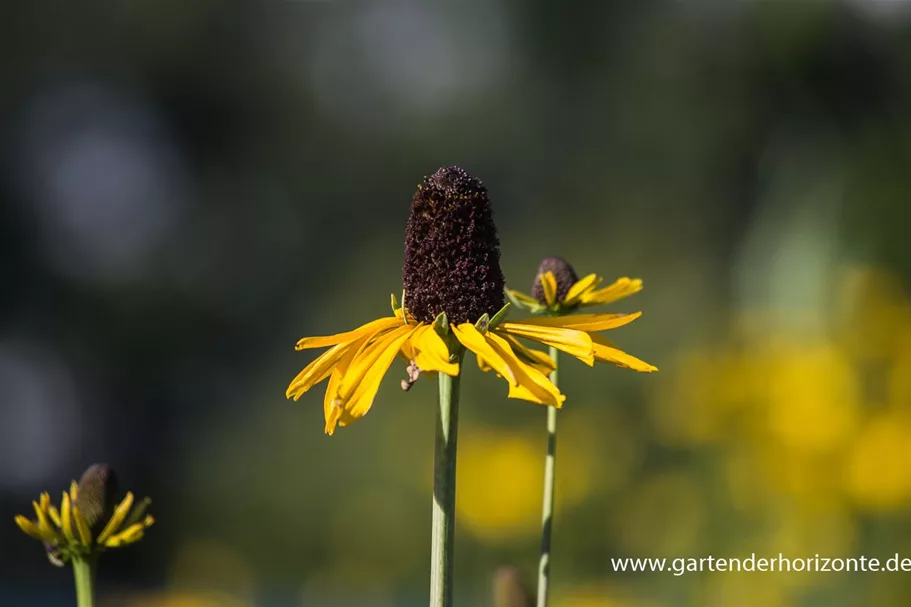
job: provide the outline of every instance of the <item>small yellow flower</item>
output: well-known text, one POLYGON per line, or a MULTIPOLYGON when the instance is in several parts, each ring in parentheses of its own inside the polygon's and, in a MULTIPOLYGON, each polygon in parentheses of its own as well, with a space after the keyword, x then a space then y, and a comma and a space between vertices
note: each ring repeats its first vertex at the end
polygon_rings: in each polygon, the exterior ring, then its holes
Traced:
POLYGON ((15 523, 28 535, 44 543, 52 563, 60 566, 73 559, 85 559, 96 555, 107 549, 120 547, 139 541, 143 536, 146 529, 154 523, 153 517, 145 513, 151 501, 147 498, 134 506, 134 495, 128 492, 118 505, 115 500, 117 483, 112 471, 108 466, 96 464, 89 468, 78 482, 72 481, 69 491, 63 491, 59 509, 52 503, 48 493, 42 493, 39 500, 33 503, 36 519, 32 520, 22 515, 15 516, 15 523))
POLYGON ((393 316, 376 319, 354 330, 330 336, 302 338, 296 349, 331 347, 300 372, 287 388, 286 397, 296 400, 316 384, 329 379, 324 399, 325 433, 332 435, 337 425, 345 426, 368 413, 385 373, 399 354, 411 363, 406 389, 418 371, 459 376, 464 349, 473 352, 482 371, 493 370, 509 383, 508 397, 560 407, 566 398, 547 376, 556 366, 548 354, 527 348, 518 339, 525 339, 556 348, 593 366, 595 362, 606 362, 647 372, 656 368, 619 350, 596 333, 635 321, 641 314, 588 314, 569 317, 537 318, 513 322, 504 320, 510 305, 504 298, 504 279, 499 263, 499 242, 486 189, 480 182, 458 167, 444 167, 422 182, 414 196, 406 232, 403 277, 405 291, 401 305, 392 297, 393 316))
POLYGON ((546 313, 550 315, 559 315, 568 313, 582 307, 599 305, 611 303, 639 292, 642 288, 642 280, 625 277, 620 278, 608 286, 599 288, 604 278, 593 273, 579 279, 571 265, 559 258, 552 257, 542 260, 534 281, 530 295, 511 289, 506 289, 507 296, 513 304, 534 314, 546 313))

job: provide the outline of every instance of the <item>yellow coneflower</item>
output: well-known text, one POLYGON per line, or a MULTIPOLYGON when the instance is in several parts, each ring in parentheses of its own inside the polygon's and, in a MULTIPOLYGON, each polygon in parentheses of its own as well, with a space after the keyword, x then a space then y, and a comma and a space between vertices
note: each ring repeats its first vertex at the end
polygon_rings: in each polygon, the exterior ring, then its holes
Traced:
MULTIPOLYGON (((642 281, 638 279, 620 278, 611 285, 598 289, 603 279, 595 274, 589 274, 580 280, 573 267, 560 257, 548 257, 541 261, 534 279, 530 296, 512 289, 505 290, 507 296, 513 304, 534 314, 543 314, 551 318, 558 318, 571 314, 580 307, 611 303, 642 290, 642 281)), ((544 489, 542 507, 542 534, 536 607, 547 607, 549 594, 555 489, 557 411, 552 408, 547 411, 546 425, 548 436, 544 476, 544 489)), ((656 367, 618 349, 605 339, 595 336, 596 343, 611 348, 610 363, 642 372, 657 371, 656 367)), ((554 362, 550 377, 553 384, 558 386, 558 372, 557 367, 558 351, 551 347, 550 355, 554 362)))
POLYGON ((151 501, 147 498, 134 505, 134 495, 128 492, 118 504, 117 479, 110 467, 96 463, 84 472, 79 482, 72 481, 69 491, 63 491, 59 509, 52 503, 48 493, 44 493, 32 504, 37 518, 33 520, 21 515, 15 517, 16 524, 28 535, 43 542, 50 561, 59 567, 72 562, 76 576, 77 600, 79 607, 91 607, 93 600, 94 573, 97 556, 106 550, 129 545, 142 539, 145 530, 154 523, 153 517, 145 513, 151 501))
POLYGON ((408 223, 403 277, 405 286, 402 305, 392 296, 393 315, 374 320, 351 331, 323 337, 306 337, 298 341, 296 349, 331 347, 300 372, 287 388, 287 397, 297 400, 316 384, 329 379, 324 399, 325 433, 332 435, 338 425, 345 426, 364 416, 370 409, 384 375, 400 353, 423 373, 439 372, 454 377, 460 375, 460 353, 464 348, 475 354, 481 370, 493 370, 509 383, 508 397, 561 407, 566 397, 546 377, 554 367, 550 356, 522 345, 519 337, 550 346, 590 364, 606 362, 652 372, 655 368, 619 350, 595 333, 631 323, 642 313, 579 315, 567 318, 535 318, 512 322, 505 320, 510 305, 504 300, 504 280, 499 264, 499 243, 486 190, 480 182, 457 167, 446 167, 425 179, 415 194, 408 223))
POLYGON ((585 307, 612 303, 636 293, 642 289, 642 280, 625 277, 619 278, 606 287, 600 287, 604 279, 593 272, 579 279, 571 265, 559 257, 550 257, 542 260, 535 277, 530 295, 511 289, 506 289, 507 296, 515 305, 532 313, 563 314, 585 307))
POLYGON ((287 397, 296 400, 315 385, 328 379, 324 400, 325 432, 332 435, 338 425, 346 426, 369 412, 384 376, 398 355, 409 361, 407 388, 419 372, 440 374, 440 392, 435 459, 431 599, 432 607, 451 605, 451 558, 458 386, 462 360, 466 350, 474 354, 481 370, 493 370, 509 384, 508 396, 559 408, 566 398, 546 375, 554 369, 554 362, 548 354, 527 348, 519 339, 534 341, 577 358, 590 365, 600 361, 624 365, 646 365, 601 339, 596 332, 619 327, 637 319, 640 314, 593 314, 562 318, 537 318, 515 322, 505 320, 510 306, 505 300, 498 236, 487 191, 480 181, 458 167, 443 167, 422 181, 413 197, 406 230, 402 303, 392 298, 393 315, 371 321, 351 331, 323 337, 306 337, 297 342, 297 349, 329 348, 303 369, 287 388, 287 397))

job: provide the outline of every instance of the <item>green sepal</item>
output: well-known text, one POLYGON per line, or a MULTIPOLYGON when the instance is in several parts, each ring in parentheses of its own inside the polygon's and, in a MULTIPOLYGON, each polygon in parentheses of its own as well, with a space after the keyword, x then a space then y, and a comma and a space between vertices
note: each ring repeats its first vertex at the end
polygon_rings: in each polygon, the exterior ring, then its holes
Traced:
POLYGON ((492 330, 501 324, 507 317, 512 306, 511 302, 507 302, 500 310, 496 312, 490 320, 488 324, 488 330, 492 330))
POLYGON ((530 314, 535 315, 544 313, 548 311, 547 306, 539 303, 531 304, 522 301, 513 296, 508 290, 504 290, 505 295, 509 302, 518 309, 528 311, 530 314))
POLYGON ((447 316, 445 312, 441 312, 435 319, 433 322, 433 326, 436 331, 442 336, 447 336, 450 332, 449 325, 449 321, 447 316))
POLYGON ((396 294, 391 294, 391 307, 394 315, 401 307, 400 305, 399 307, 398 301, 395 295, 396 294))
POLYGON ((488 313, 484 313, 480 318, 475 324, 476 329, 483 334, 487 333, 489 326, 490 318, 488 313))

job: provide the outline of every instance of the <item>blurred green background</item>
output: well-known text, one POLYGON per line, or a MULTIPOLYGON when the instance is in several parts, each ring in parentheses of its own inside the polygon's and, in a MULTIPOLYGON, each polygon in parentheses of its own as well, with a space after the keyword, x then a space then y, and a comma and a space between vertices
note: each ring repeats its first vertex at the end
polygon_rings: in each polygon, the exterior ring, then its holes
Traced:
MULTIPOLYGON (((614 306, 617 311, 645 310, 643 319, 610 334, 622 347, 662 369, 652 376, 567 363, 560 377, 569 400, 561 416, 553 607, 750 607, 906 605, 911 594, 909 573, 694 573, 683 575, 613 572, 611 557, 862 556, 911 556, 911 248, 906 237, 911 216, 911 3, 900 0, 578 2, 335 2, 69 2, 6 2, 0 36, 0 522, 0 605, 70 604, 71 574, 49 566, 39 546, 11 522, 44 489, 56 494, 95 460, 113 464, 126 488, 153 497, 158 523, 141 543, 102 560, 100 586, 104 605, 133 607, 376 606, 426 604, 435 385, 422 380, 406 395, 397 386, 405 368, 394 367, 368 417, 331 438, 324 436, 320 390, 288 403, 283 389, 312 356, 292 350, 299 336, 339 332, 388 313, 389 293, 400 293, 403 232, 414 186, 440 165, 459 164, 484 181, 494 205, 509 286, 527 291, 540 257, 562 255, 581 273, 644 278, 645 291, 614 306)), ((505 562, 535 578, 544 442, 544 409, 507 398, 503 383, 466 365, 460 435, 456 580, 459 605, 487 605, 493 570, 505 562)))

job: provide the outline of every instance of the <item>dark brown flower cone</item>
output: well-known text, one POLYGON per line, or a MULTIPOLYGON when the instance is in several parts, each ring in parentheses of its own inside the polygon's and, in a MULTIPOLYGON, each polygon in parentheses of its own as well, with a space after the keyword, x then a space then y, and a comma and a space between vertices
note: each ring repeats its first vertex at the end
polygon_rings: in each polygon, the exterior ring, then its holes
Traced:
POLYGON ((78 495, 76 503, 80 510, 93 535, 97 535, 107 523, 116 507, 119 494, 119 483, 112 469, 105 464, 94 464, 84 472, 78 484, 78 495))
POLYGON ((475 322, 486 313, 492 316, 504 306, 504 279, 500 265, 499 241, 486 189, 481 182, 459 167, 452 166, 441 168, 422 182, 415 193, 406 230, 403 275, 406 307, 418 321, 431 322, 443 311, 453 323, 475 322))
POLYGON ((540 264, 531 289, 531 295, 539 302, 546 305, 547 303, 540 277, 549 271, 552 272, 556 280, 557 290, 556 294, 558 302, 564 300, 567 294, 574 283, 578 281, 578 277, 573 267, 566 261, 558 257, 549 257, 542 260, 540 264))

